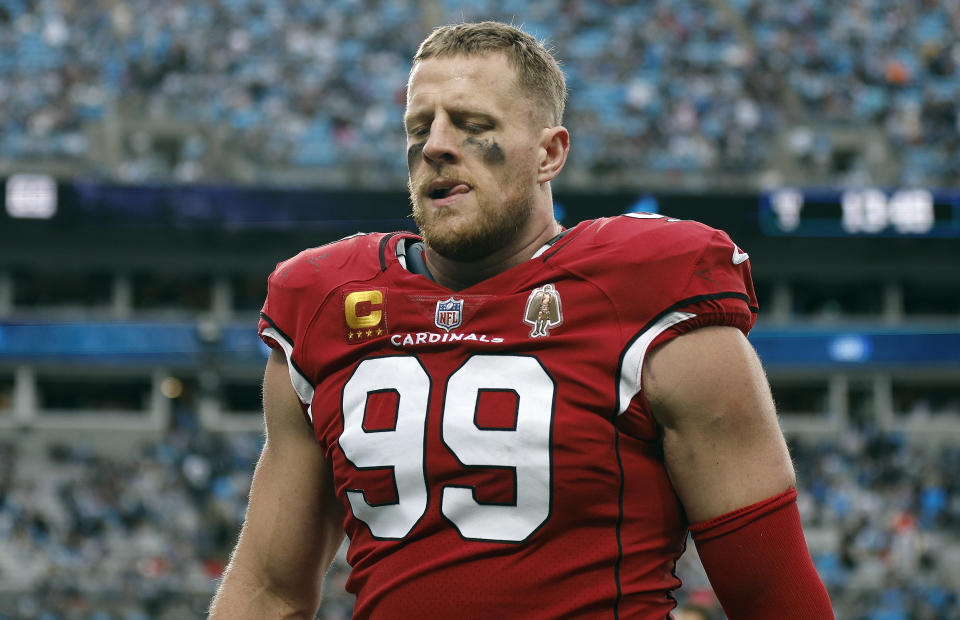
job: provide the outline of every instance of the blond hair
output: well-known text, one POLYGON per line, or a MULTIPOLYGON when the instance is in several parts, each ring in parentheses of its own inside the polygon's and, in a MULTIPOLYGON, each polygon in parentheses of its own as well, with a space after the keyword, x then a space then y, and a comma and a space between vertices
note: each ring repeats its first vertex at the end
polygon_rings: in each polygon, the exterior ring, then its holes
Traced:
POLYGON ((504 54, 517 73, 518 86, 546 105, 551 116, 551 123, 558 126, 562 121, 567 94, 565 79, 556 59, 544 46, 533 37, 514 26, 498 22, 485 21, 477 23, 462 23, 438 27, 423 41, 413 59, 413 65, 432 57, 447 57, 459 55, 481 55, 499 52, 504 54))

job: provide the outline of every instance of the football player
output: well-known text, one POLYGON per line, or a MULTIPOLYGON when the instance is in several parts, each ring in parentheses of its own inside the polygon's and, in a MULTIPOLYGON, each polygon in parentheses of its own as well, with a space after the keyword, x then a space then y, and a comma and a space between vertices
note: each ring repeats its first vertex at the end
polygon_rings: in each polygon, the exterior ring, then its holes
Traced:
POLYGON ((410 196, 419 233, 361 234, 302 253, 278 265, 270 278, 258 332, 273 349, 263 378, 267 439, 255 472, 244 527, 212 608, 212 618, 313 617, 320 602, 320 582, 346 532, 351 573, 345 588, 356 595, 356 618, 666 618, 674 607, 675 564, 690 530, 719 600, 731 619, 832 618, 831 604, 807 551, 795 500, 795 477, 764 372, 746 336, 758 311, 746 255, 722 232, 694 222, 643 213, 586 221, 565 230, 554 220, 551 183, 565 165, 571 138, 561 123, 567 88, 557 62, 535 39, 513 26, 488 22, 439 27, 420 45, 410 72, 405 117, 410 196))

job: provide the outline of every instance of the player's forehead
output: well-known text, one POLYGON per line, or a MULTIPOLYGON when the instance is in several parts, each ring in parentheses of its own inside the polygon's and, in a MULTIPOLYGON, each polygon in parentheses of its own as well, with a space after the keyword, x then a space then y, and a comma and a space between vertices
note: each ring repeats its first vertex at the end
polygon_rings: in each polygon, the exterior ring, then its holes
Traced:
POLYGON ((433 57, 418 62, 411 71, 407 94, 407 115, 441 104, 458 105, 462 107, 479 106, 509 107, 511 103, 516 103, 522 94, 517 83, 516 72, 503 53, 490 53, 481 55, 461 55, 433 57))

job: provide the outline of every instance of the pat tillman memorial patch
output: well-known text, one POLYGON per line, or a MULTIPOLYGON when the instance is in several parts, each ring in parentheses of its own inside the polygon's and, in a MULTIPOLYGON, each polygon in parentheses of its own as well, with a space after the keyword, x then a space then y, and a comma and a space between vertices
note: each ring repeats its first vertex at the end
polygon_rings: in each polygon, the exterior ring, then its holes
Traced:
POLYGON ((524 322, 534 327, 528 336, 532 338, 545 337, 549 335, 549 330, 560 325, 563 320, 561 302, 559 295, 553 284, 547 284, 534 290, 530 295, 527 301, 524 318, 524 322))

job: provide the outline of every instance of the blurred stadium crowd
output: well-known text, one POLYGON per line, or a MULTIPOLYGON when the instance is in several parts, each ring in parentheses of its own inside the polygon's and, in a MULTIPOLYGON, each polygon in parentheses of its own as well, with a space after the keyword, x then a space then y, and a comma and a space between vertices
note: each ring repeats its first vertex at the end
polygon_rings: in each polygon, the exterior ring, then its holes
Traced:
MULTIPOLYGON (((111 620, 181 619, 202 618, 242 521, 252 466, 260 450, 261 436, 209 434, 196 428, 188 411, 163 441, 148 444, 138 458, 121 459, 61 445, 40 453, 12 442, 0 442, 0 579, 0 618, 111 620)), ((960 616, 960 601, 947 576, 958 574, 960 560, 943 545, 960 526, 960 481, 946 472, 960 471, 960 446, 947 446, 931 451, 916 450, 894 435, 857 431, 832 442, 792 445, 801 485, 801 508, 812 553, 841 619, 852 620, 943 620, 960 616)), ((687 551, 677 569, 685 584, 678 601, 708 609, 711 619, 723 618, 694 552, 687 551)), ((342 590, 348 569, 342 551, 327 578, 325 600, 318 619, 342 620, 350 616, 353 598, 342 590)))
POLYGON ((3 0, 0 4, 0 162, 71 162, 85 174, 124 181, 271 180, 286 170, 313 170, 295 179, 316 179, 336 168, 341 182, 394 183, 404 179, 400 123, 409 58, 432 24, 491 17, 519 23, 558 51, 572 92, 566 122, 575 140, 566 180, 586 182, 647 176, 658 180, 708 178, 761 183, 817 181, 936 186, 955 185, 960 161, 960 2, 956 0, 857 0, 839 5, 818 0, 779 3, 750 0, 657 0, 652 2, 559 0, 509 1, 395 0, 207 0, 202 2, 131 0, 3 0))
MULTIPOLYGON (((572 185, 669 184, 751 187, 777 183, 959 186, 960 150, 960 0, 883 0, 764 2, 759 0, 535 1, 370 0, 0 0, 0 177, 10 171, 39 171, 132 183, 223 181, 263 184, 308 182, 402 188, 405 181, 401 121, 410 56, 433 24, 481 18, 513 20, 556 48, 572 91, 566 121, 575 142, 565 176, 572 185)), ((180 410, 171 429, 130 457, 41 441, 27 432, 0 440, 0 620, 131 620, 202 618, 234 543, 262 438, 254 432, 209 433, 190 410, 180 410)), ((960 617, 959 555, 960 447, 948 441, 922 448, 897 434, 877 432, 856 419, 844 436, 793 443, 808 543, 841 617, 852 620, 943 620, 960 617)), ((67 273, 52 281, 28 270, 11 274, 10 285, 29 306, 69 302, 59 317, 89 317, 89 303, 110 306, 110 284, 67 273)), ((169 305, 177 317, 204 311, 198 293, 169 294, 177 286, 150 273, 131 282, 129 316, 163 316, 169 305)), ((835 307, 815 296, 824 283, 794 288, 791 320, 855 315, 878 321, 885 288, 865 293, 861 282, 841 287, 867 309, 835 307)), ((679 602, 706 608, 710 620, 723 618, 691 546, 677 569, 684 582, 679 602)), ((353 601, 342 591, 348 568, 341 552, 329 576, 320 619, 348 619, 353 601)), ((262 300, 265 274, 243 274, 233 288, 242 312, 255 312, 262 300)), ((908 319, 919 320, 911 308, 932 293, 909 281, 904 288, 908 319)), ((956 321, 956 288, 945 289, 938 311, 956 321)), ((929 414, 929 402, 918 395, 897 411, 929 414)), ((957 416, 955 399, 933 409, 957 416)), ((0 392, 0 413, 10 407, 8 387, 0 392)))

